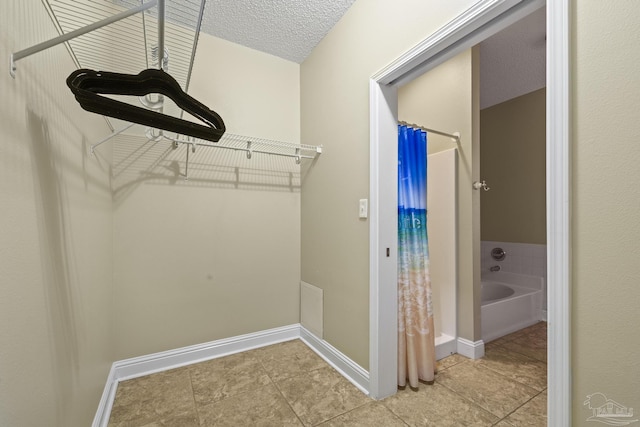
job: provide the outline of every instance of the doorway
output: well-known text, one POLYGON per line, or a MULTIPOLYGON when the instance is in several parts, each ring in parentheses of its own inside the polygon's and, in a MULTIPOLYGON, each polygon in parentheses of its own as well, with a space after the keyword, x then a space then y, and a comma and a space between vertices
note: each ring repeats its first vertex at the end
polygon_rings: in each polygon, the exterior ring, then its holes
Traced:
MULTIPOLYGON (((396 392, 395 368, 397 364, 396 345, 396 258, 395 213, 396 188, 395 165, 397 161, 395 145, 388 142, 396 140, 397 110, 397 87, 469 48, 543 6, 545 1, 517 2, 494 2, 486 0, 478 3, 381 71, 370 79, 370 142, 370 193, 371 203, 370 248, 370 395, 375 398, 383 398, 396 392)), ((568 153, 569 141, 568 86, 569 66, 569 1, 549 3, 547 10, 547 172, 547 226, 549 305, 548 417, 550 425, 570 425, 569 292, 569 187, 568 182, 569 160, 568 153)))

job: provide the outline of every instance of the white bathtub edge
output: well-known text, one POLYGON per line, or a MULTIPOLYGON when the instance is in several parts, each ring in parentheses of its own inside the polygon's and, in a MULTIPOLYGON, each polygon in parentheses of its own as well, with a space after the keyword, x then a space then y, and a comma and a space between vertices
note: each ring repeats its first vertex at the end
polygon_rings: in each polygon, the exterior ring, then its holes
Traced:
POLYGON ((544 288, 544 278, 537 276, 530 276, 511 273, 496 272, 489 275, 483 275, 483 280, 494 281, 505 285, 515 290, 514 295, 482 304, 481 309, 481 319, 482 340, 488 342, 532 325, 538 322, 544 318, 542 303, 544 288))
POLYGON ((503 271, 496 272, 482 272, 481 281, 488 280, 495 281, 501 283, 538 290, 544 290, 545 286, 545 281, 544 277, 516 273, 503 271))

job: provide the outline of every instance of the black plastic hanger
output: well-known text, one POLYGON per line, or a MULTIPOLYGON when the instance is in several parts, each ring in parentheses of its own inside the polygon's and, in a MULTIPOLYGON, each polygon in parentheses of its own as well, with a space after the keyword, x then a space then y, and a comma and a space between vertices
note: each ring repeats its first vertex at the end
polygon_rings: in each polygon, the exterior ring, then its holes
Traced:
POLYGON ((164 71, 157 69, 147 69, 136 75, 97 71, 86 69, 78 69, 69 75, 66 82, 83 109, 92 112, 148 126, 215 142, 219 141, 226 130, 223 120, 218 114, 183 91, 177 81, 164 71), (177 118, 102 96, 98 94, 110 94, 143 96, 152 93, 158 93, 169 97, 181 108, 206 124, 204 125, 177 118))

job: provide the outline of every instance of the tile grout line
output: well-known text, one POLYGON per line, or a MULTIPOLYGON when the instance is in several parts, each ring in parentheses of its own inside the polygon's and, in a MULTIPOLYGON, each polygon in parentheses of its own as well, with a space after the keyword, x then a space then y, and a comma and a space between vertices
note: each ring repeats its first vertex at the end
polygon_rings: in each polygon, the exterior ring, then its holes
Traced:
MULTIPOLYGON (((267 374, 280 395, 291 409, 294 414, 303 426, 307 426, 300 417, 293 407, 286 398, 278 384, 280 382, 299 377, 324 369, 330 369, 335 372, 334 368, 323 360, 323 366, 303 371, 296 375, 292 375, 281 379, 279 381, 275 381, 264 366, 262 359, 258 355, 256 357, 267 374)), ((360 408, 368 404, 373 400, 368 401, 351 409, 336 415, 311 426, 317 426, 344 415, 352 411, 360 408)))
POLYGON ((448 389, 463 399, 481 408, 487 412, 497 417, 498 419, 494 425, 502 421, 522 407, 541 394, 547 391, 546 386, 541 392, 531 387, 509 378, 492 370, 488 369, 491 372, 499 375, 508 380, 513 381, 517 383, 525 386, 537 392, 531 397, 520 405, 519 405, 510 412, 503 417, 502 418, 497 415, 489 410, 489 409, 482 406, 480 404, 469 399, 442 383, 438 382, 440 385, 448 389))
POLYGON ((547 362, 546 360, 542 360, 531 356, 516 350, 514 350, 503 347, 505 349, 509 351, 511 351, 520 355, 522 355, 530 358, 537 361, 547 364, 547 362))
POLYGON ((262 358, 258 355, 255 355, 258 361, 267 375, 272 384, 277 391, 280 396, 291 410, 302 426, 305 426, 305 424, 300 418, 298 414, 286 398, 282 392, 276 381, 275 382, 269 372, 264 365, 262 358))
POLYGON ((363 407, 371 403, 373 401, 371 400, 351 409, 344 412, 331 417, 318 423, 313 425, 313 427, 321 426, 323 424, 354 411, 363 407))
POLYGON ((196 401, 195 396, 195 391, 193 385, 192 371, 191 369, 187 369, 187 370, 189 377, 189 381, 191 389, 192 394, 192 398, 196 415, 197 419, 198 425, 201 425, 201 418, 199 408, 199 406, 196 401))
POLYGON ((498 423, 500 421, 500 417, 492 412, 488 409, 481 405, 462 395, 444 384, 440 382, 436 379, 439 385, 443 386, 444 387, 465 401, 475 406, 492 415, 497 418, 498 418, 498 423))
POLYGON ((543 393, 547 391, 546 387, 545 389, 541 391, 519 406, 510 412, 497 422, 498 423, 502 421, 504 421, 509 422, 505 419, 507 418, 528 403, 543 393))
MULTIPOLYGON (((267 370, 264 366, 261 359, 257 356, 250 356, 257 360, 270 382, 269 384, 260 385, 253 389, 247 390, 242 391, 235 394, 226 396, 208 403, 200 405, 195 401, 195 392, 193 392, 194 400, 198 417, 198 421, 200 424, 200 412, 198 409, 201 405, 202 407, 217 404, 229 399, 233 399, 246 394, 259 391, 271 385, 279 392, 279 391, 274 380, 272 379, 267 370)), ((191 382, 192 380, 191 374, 193 369, 188 369, 191 382)), ((195 364, 187 366, 193 366, 197 365, 201 362, 195 364)), ((191 383, 192 389, 193 391, 193 383, 191 383)), ((285 398, 285 402, 288 404, 285 398)), ((296 415, 294 410, 294 415, 298 416, 296 415)))
MULTIPOLYGON (((540 390, 522 382, 512 378, 496 370, 489 367, 478 364, 479 365, 474 365, 477 367, 484 370, 488 371, 493 374, 496 374, 500 376, 504 379, 517 383, 533 390, 537 392, 541 392, 543 390, 540 390)), ((545 363, 535 359, 531 359, 538 362, 545 363)), ((548 380, 544 382, 548 385, 548 380)), ((548 387, 546 386, 542 389, 544 390, 548 387)))
MULTIPOLYGON (((517 407, 511 412, 508 414, 512 413, 541 393, 546 390, 546 386, 542 391, 540 391, 528 385, 508 377, 498 372, 483 366, 478 366, 474 364, 474 367, 482 369, 492 374, 495 374, 510 382, 514 382, 525 387, 534 391, 535 392, 532 397, 517 407)), ((494 412, 489 411, 489 412, 498 417, 499 416, 493 413, 494 412)), ((476 405, 481 406, 477 402, 476 405)), ((440 384, 443 385, 445 384, 440 384)))
POLYGON ((398 414, 395 412, 384 403, 384 401, 380 401, 381 404, 395 416, 402 421, 405 425, 410 426, 407 421, 398 414))

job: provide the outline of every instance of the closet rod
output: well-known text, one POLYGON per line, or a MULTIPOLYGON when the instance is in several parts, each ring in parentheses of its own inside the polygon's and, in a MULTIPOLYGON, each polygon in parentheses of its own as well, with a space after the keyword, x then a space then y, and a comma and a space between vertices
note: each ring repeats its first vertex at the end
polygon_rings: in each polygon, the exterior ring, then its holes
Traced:
POLYGON ((10 75, 15 78, 16 67, 15 62, 19 60, 59 44, 70 40, 74 38, 103 27, 149 9, 157 5, 159 0, 152 0, 139 6, 132 8, 110 17, 65 34, 59 36, 52 39, 11 54, 10 57, 10 75))
POLYGON ((456 132, 452 134, 428 128, 415 124, 410 123, 403 121, 398 121, 398 124, 423 130, 429 133, 433 133, 451 138, 455 140, 457 144, 458 143, 460 142, 460 133, 456 132))

